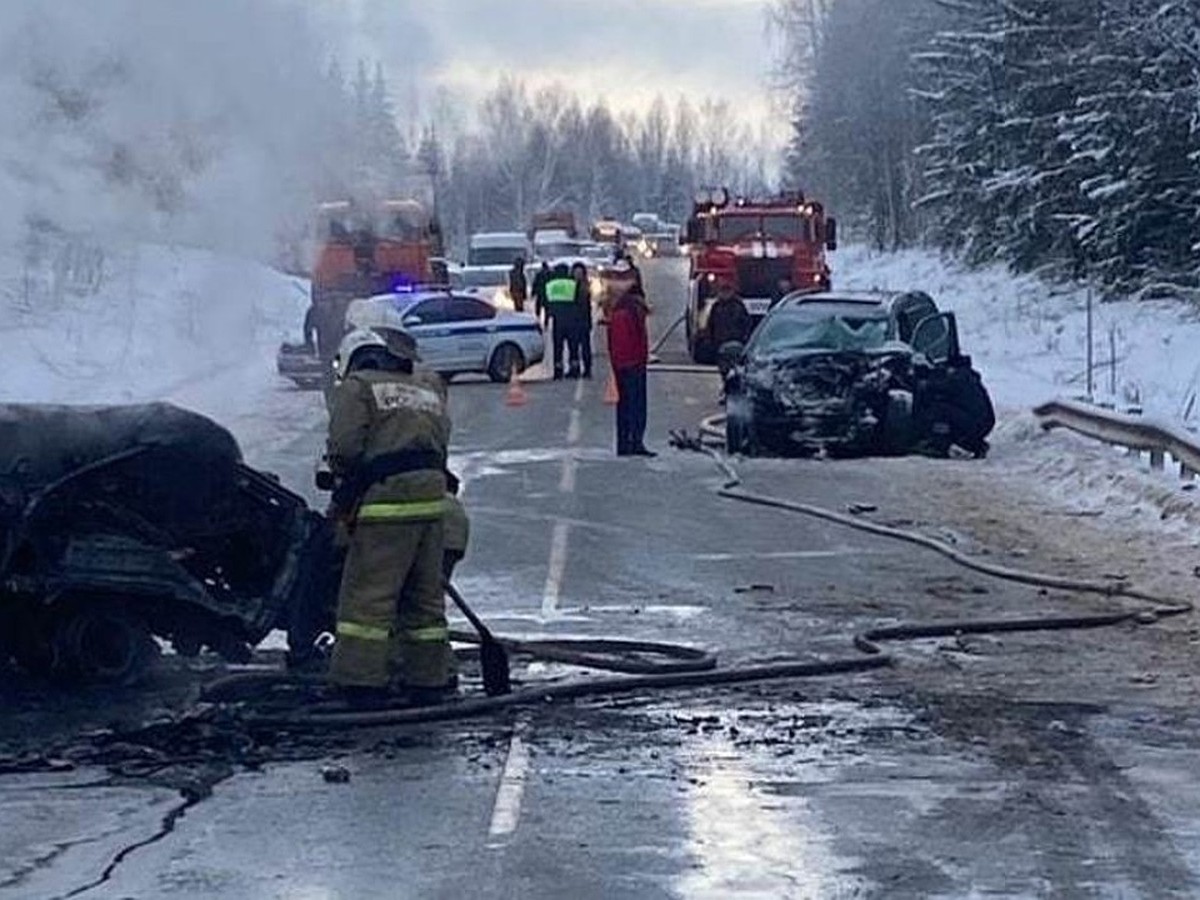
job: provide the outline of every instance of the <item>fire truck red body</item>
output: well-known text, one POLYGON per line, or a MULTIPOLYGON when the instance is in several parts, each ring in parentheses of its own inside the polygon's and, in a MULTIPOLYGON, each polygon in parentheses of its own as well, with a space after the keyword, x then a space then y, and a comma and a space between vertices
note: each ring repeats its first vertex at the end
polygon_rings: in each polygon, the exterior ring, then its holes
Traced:
POLYGON ((718 350, 707 336, 708 311, 723 280, 732 283, 753 318, 761 319, 784 295, 798 291, 817 292, 830 289, 831 280, 825 252, 837 249, 837 221, 826 216, 822 205, 798 192, 788 192, 766 199, 732 198, 723 187, 699 193, 686 229, 690 260, 690 297, 686 321, 689 352, 697 362, 712 363, 718 350))

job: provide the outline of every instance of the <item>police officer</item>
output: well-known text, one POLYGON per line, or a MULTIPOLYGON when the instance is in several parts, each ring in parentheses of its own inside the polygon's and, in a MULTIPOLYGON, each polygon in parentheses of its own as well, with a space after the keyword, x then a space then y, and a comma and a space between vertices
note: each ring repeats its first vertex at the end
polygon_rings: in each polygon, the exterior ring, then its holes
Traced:
POLYGON ((338 482, 333 504, 349 531, 349 545, 340 589, 336 628, 337 635, 328 680, 347 691, 353 701, 385 699, 390 688, 402 687, 413 704, 436 702, 454 687, 453 662, 442 589, 443 525, 446 484, 444 473, 450 430, 445 386, 435 375, 413 372, 418 356, 415 340, 404 331, 390 330, 352 332, 342 344, 343 379, 332 397, 327 455, 330 469, 338 482), (392 681, 393 672, 399 676, 399 686, 392 681))
POLYGON ((546 287, 551 277, 551 271, 547 262, 543 260, 534 278, 532 288, 535 304, 535 312, 539 321, 545 321, 547 300, 546 295, 546 287))
POLYGON ((578 378, 580 373, 579 348, 577 339, 578 315, 577 295, 578 285, 564 262, 554 268, 545 288, 547 312, 552 324, 553 331, 554 363, 553 376, 556 381, 562 379, 568 351, 571 353, 567 377, 578 378))

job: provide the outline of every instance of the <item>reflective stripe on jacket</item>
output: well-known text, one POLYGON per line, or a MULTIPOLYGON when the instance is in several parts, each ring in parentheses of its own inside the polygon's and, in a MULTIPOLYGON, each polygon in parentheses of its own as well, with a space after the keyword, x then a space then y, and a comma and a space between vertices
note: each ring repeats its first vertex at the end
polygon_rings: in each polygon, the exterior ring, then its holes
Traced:
POLYGON ((443 499, 432 501, 422 501, 391 503, 379 502, 369 503, 360 507, 357 516, 358 522, 406 521, 436 520, 446 513, 446 505, 443 499))

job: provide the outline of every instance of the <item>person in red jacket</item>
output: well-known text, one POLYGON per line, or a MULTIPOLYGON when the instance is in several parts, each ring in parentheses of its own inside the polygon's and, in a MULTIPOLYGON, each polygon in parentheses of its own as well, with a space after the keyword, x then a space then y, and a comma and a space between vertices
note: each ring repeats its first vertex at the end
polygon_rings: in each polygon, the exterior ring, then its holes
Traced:
POLYGON ((625 292, 613 307, 608 328, 608 348, 618 388, 618 403, 616 411, 617 443, 617 455, 653 457, 658 455, 645 447, 644 438, 647 421, 647 366, 649 354, 649 344, 646 320, 648 309, 645 298, 640 290, 635 287, 625 292))

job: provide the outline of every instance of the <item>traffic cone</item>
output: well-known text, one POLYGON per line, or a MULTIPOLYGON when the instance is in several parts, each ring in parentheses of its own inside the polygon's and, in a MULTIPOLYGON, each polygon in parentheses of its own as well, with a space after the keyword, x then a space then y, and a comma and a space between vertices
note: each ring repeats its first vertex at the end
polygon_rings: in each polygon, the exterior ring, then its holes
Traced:
POLYGON ((619 392, 614 373, 610 373, 609 377, 606 384, 603 401, 607 405, 617 405, 619 401, 619 392))
POLYGON ((509 384, 505 396, 505 404, 510 407, 517 407, 526 405, 528 401, 528 394, 519 380, 517 373, 514 369, 510 376, 509 384))

